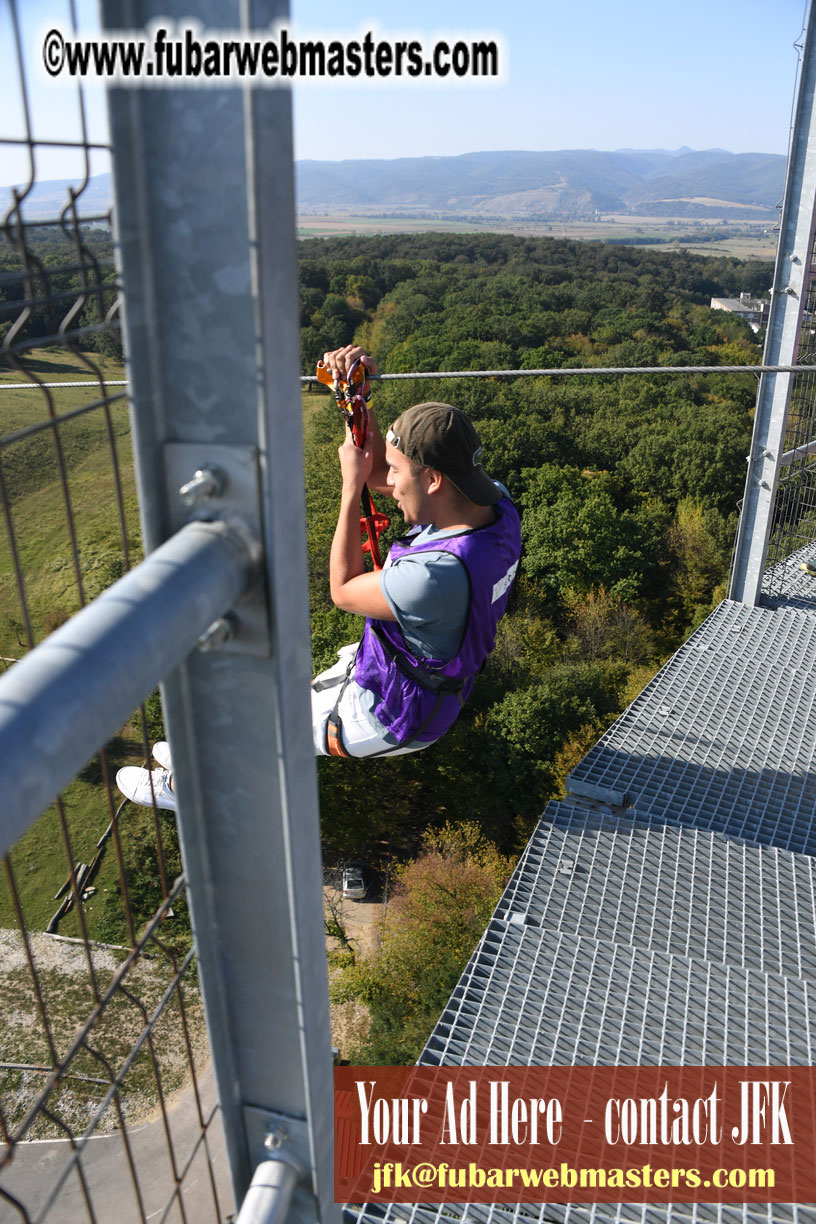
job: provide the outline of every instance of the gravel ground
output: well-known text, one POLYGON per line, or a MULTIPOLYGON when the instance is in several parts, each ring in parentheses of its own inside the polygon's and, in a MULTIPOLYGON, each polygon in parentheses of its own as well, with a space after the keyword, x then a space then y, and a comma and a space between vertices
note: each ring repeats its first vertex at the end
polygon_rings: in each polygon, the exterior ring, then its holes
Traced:
MULTIPOLYGON (((62 1138, 85 1130, 107 1091, 111 1071, 116 1073, 144 1031, 147 1018, 152 1014, 174 974, 164 957, 142 958, 128 973, 124 982, 133 999, 118 992, 88 1036, 88 1049, 80 1050, 68 1068, 69 1075, 48 1098, 48 1108, 63 1124, 41 1115, 26 1133, 27 1139, 62 1138)), ((95 1006, 85 947, 32 931, 29 938, 54 1046, 59 1057, 63 1057, 95 1006)), ((16 929, 0 929, 0 995, 4 1010, 0 1061, 50 1067, 49 1043, 39 1011, 21 935, 16 929)), ((154 1053, 163 1093, 168 1097, 184 1086, 190 1072, 178 1005, 174 998, 156 1022, 151 1042, 146 1043, 126 1077, 119 1092, 122 1113, 129 1125, 150 1116, 157 1102, 154 1053)), ((7 1126, 13 1134, 46 1083, 47 1075, 37 1070, 0 1069, 0 1101, 7 1126)), ((184 983, 184 1003, 197 1068, 207 1060, 206 1035, 198 983, 191 971, 184 983)), ((128 951, 93 944, 92 956, 99 992, 103 993, 128 951)), ((118 1110, 110 1104, 98 1122, 97 1133, 107 1133, 119 1127, 118 1110)))
MULTIPOLYGON (((36 932, 28 935, 57 1052, 61 1055, 72 1045, 77 1029, 89 1016, 94 1004, 89 982, 88 958, 84 946, 36 932)), ((32 985, 24 944, 18 929, 0 929, 0 998, 4 1007, 0 1046, 0 1061, 50 1066, 49 1049, 32 985)), ((144 1028, 144 1012, 151 1013, 170 979, 166 961, 144 958, 129 973, 125 982, 142 1002, 142 1009, 117 998, 92 1034, 93 1043, 117 1070, 144 1028)), ((153 1044, 159 1063, 163 1093, 168 1096, 182 1089, 190 1077, 181 1024, 174 1006, 163 1015, 155 1029, 153 1044)), ((71 1133, 84 1131, 107 1088, 69 1077, 47 1103, 71 1133)), ((11 1132, 20 1123, 47 1079, 41 1071, 0 1070, 0 1105, 11 1132)), ((145 1050, 120 1092, 122 1111, 129 1125, 152 1117, 158 1101, 149 1053, 145 1050)), ((362 956, 373 954, 377 945, 377 922, 384 908, 377 902, 344 902, 338 897, 343 925, 362 956)), ((357 1001, 331 1005, 332 1040, 344 1057, 367 1033, 369 1018, 366 1008, 357 1001)), ((198 984, 193 979, 183 991, 197 1068, 207 1061, 206 1033, 198 984)), ((94 943, 91 955, 100 990, 104 990, 128 951, 94 943)), ((107 1070, 83 1050, 68 1069, 76 1075, 104 1081, 107 1070)), ((26 1138, 64 1138, 67 1132, 57 1123, 42 1117, 27 1131, 26 1138)), ((97 1133, 110 1133, 120 1124, 115 1108, 109 1107, 98 1123, 97 1133)))
MULTIPOLYGON (((29 932, 29 940, 37 967, 42 970, 55 969, 67 975, 87 973, 87 957, 83 946, 52 937, 43 933, 29 932)), ((27 969, 28 964, 21 935, 17 929, 0 929, 0 978, 17 969, 27 969)), ((96 944, 93 951, 94 964, 100 970, 114 971, 118 963, 117 954, 120 958, 124 955, 96 944)))

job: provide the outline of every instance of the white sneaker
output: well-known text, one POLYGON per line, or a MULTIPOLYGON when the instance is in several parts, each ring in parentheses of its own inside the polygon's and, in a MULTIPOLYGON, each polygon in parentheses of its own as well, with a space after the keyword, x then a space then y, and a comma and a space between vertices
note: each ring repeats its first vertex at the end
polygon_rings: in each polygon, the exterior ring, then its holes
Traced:
POLYGON ((153 756, 158 763, 163 769, 172 770, 172 763, 169 743, 165 741, 157 741, 153 747, 153 756))
POLYGON ((116 774, 116 782, 119 789, 127 798, 140 805, 152 807, 154 802, 157 807, 173 811, 177 810, 176 797, 170 786, 171 774, 169 770, 160 770, 150 771, 141 767, 130 766, 121 768, 116 774))

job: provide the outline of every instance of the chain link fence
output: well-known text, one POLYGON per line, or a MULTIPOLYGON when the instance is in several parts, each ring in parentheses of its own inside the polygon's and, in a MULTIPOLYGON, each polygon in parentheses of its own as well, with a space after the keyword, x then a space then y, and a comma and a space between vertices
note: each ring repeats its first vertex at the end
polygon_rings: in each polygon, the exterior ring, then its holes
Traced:
MULTIPOLYGON (((0 892, 0 995, 4 1002, 0 1061, 0 1221, 225 1220, 231 1197, 214 1173, 223 1145, 208 1061, 207 1043, 174 813, 127 803, 114 785, 119 766, 150 763, 153 743, 164 738, 160 699, 155 691, 5 856, 0 892)), ((0 153, 10 187, 0 188, 0 497, 4 529, 0 534, 0 671, 7 671, 142 558, 128 412, 125 392, 109 385, 125 380, 119 327, 120 287, 113 260, 107 135, 79 85, 55 104, 39 95, 31 66, 33 13, 14 0, 0 9, 0 38, 5 98, 0 153)), ((75 7, 67 3, 62 18, 76 29, 75 7)))
MULTIPOLYGON (((793 376, 785 434, 763 591, 770 599, 782 595, 789 586, 789 574, 783 562, 804 550, 803 557, 808 561, 816 535, 816 374, 809 370, 793 376)), ((806 289, 797 344, 797 363, 809 366, 816 360, 816 246, 812 246, 805 281, 806 289)))

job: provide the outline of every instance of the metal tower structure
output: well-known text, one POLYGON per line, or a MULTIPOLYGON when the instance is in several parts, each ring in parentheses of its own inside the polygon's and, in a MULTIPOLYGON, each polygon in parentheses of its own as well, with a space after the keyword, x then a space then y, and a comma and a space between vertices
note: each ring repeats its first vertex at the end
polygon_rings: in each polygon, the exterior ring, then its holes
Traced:
MULTIPOLYGON (((18 904, 19 927, 40 1008, 50 1072, 32 1112, 13 1124, 0 1114, 1 1211, 29 1220, 17 1179, 29 1129, 44 1112, 72 1141, 40 1208, 45 1218, 56 1196, 78 1187, 77 1212, 98 1220, 99 1192, 84 1165, 101 1111, 118 1108, 124 1168, 131 1171, 134 1220, 153 1218, 149 1182, 169 1177, 164 1218, 204 1218, 184 1203, 196 1155, 213 1141, 196 1086, 199 1127, 192 1143, 182 1142, 164 1100, 154 1032, 180 1008, 191 1071, 194 1059, 184 1010, 192 952, 179 963, 162 921, 187 897, 234 1199, 240 1206, 255 1175, 246 1210, 252 1220, 270 1211, 309 1222, 338 1219, 332 1184, 332 1071, 316 782, 308 695, 310 675, 303 489, 291 473, 302 465, 290 97, 285 90, 216 89, 112 89, 109 95, 119 272, 128 289, 124 323, 136 476, 146 559, 17 661, 1 679, 0 738, 6 764, 0 839, 3 855, 160 682, 173 764, 185 877, 175 885, 165 879, 160 813, 154 813, 155 841, 166 897, 154 921, 142 932, 127 908, 133 949, 108 988, 99 963, 102 952, 81 930, 88 970, 90 1019, 66 1050, 57 1036, 39 959, 18 904), (140 1170, 118 1101, 131 1065, 141 1049, 151 1050, 167 1143, 167 1169, 140 1170), (103 1104, 83 1135, 62 1120, 53 1096, 72 1075, 76 1056, 102 1065, 103 1104), (119 1004, 135 1011, 141 1034, 120 1069, 94 1046, 93 1034, 119 1004), (146 1003, 128 973, 155 953, 175 968, 163 1001, 146 1003)), ((82 341, 104 327, 102 272, 84 246, 80 207, 97 147, 87 135, 81 92, 80 181, 53 230, 74 245, 59 273, 81 272, 76 301, 68 295, 52 339, 89 366, 101 400, 63 412, 44 387, 48 410, 40 430, 53 440, 72 536, 79 604, 87 603, 71 486, 70 423, 99 409, 106 414, 114 471, 124 430, 97 363, 81 356, 82 341), (88 303, 98 304, 96 325, 85 326, 88 303)), ((10 362, 27 373, 26 321, 46 292, 24 220, 43 148, 28 99, 23 48, 26 13, 11 9, 30 172, 28 185, 15 192, 3 234, 20 256, 22 297, 4 344, 10 362)), ((251 34, 288 15, 278 0, 207 0, 194 6, 202 27, 251 34)), ((142 30, 168 12, 159 0, 104 0, 103 19, 107 30, 142 30)), ((69 873, 69 895, 82 922, 83 876, 70 848, 78 833, 58 798, 69 873)), ((105 752, 99 764, 118 853, 122 832, 105 752)), ((2 501, 13 550, 19 537, 19 501, 4 484, 2 501)), ((21 564, 15 566, 30 646, 39 637, 21 564)), ((124 569, 128 564, 126 497, 119 484, 124 569)), ((128 906, 128 874, 120 853, 120 889, 128 906)), ((213 1185, 209 1218, 223 1219, 213 1185)), ((5 461, 18 441, 16 432, 3 439, 5 461)), ((15 870, 6 858, 9 887, 16 897, 15 870)))
MULTIPOLYGON (((816 533, 814 479, 816 452, 816 384, 813 374, 763 373, 760 380, 744 498, 734 554, 729 597, 755 607, 765 594, 771 598, 791 593, 790 570, 802 562, 801 548, 807 552, 816 533)), ((816 198, 816 32, 809 18, 803 53, 790 148, 763 364, 768 365, 811 364, 814 351, 814 286, 816 275, 816 251, 814 247, 814 202, 816 198)))
MULTIPOLYGON (((290 473, 301 461, 291 100, 286 90, 230 89, 190 92, 179 90, 110 91, 117 233, 127 297, 125 324, 133 409, 136 464, 146 548, 153 550, 191 519, 215 520, 252 538, 263 576, 234 611, 238 632, 206 652, 190 655, 163 681, 164 704, 179 793, 179 824, 211 1044, 236 1200, 240 1202, 256 1166, 273 1152, 310 1175, 300 1182, 293 1218, 331 1220, 337 1211, 332 1202, 332 1071, 322 909, 322 876, 308 690, 310 675, 303 491, 290 473)), ((195 15, 205 29, 261 30, 289 14, 280 0, 197 3, 195 15)), ((104 24, 111 29, 141 29, 167 12, 160 0, 104 0, 104 24)))

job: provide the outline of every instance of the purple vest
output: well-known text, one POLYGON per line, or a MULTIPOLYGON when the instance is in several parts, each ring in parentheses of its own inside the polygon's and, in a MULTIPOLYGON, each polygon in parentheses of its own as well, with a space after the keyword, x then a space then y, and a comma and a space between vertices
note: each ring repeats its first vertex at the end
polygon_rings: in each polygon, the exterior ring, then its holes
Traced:
POLYGON ((389 553, 389 564, 409 553, 446 551, 454 554, 465 565, 470 587, 469 609, 459 649, 449 661, 415 656, 408 647, 397 622, 367 619, 357 656, 353 678, 357 684, 375 695, 374 715, 402 745, 414 740, 430 742, 439 738, 453 724, 494 644, 497 625, 507 606, 510 589, 518 567, 521 543, 519 514, 512 502, 505 496, 495 507, 498 516, 496 522, 455 535, 411 546, 411 535, 393 544, 389 553))

